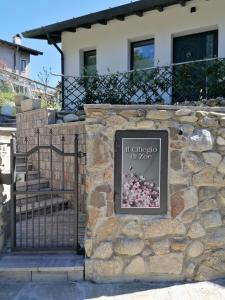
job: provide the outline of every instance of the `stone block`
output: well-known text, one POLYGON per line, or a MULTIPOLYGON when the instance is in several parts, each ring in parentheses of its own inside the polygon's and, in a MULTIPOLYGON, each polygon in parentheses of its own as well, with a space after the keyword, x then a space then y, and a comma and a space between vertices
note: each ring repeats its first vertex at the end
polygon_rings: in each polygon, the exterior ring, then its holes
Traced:
POLYGON ((176 240, 173 240, 171 244, 171 248, 173 251, 177 251, 184 252, 187 247, 188 243, 188 241, 184 240, 174 239, 176 240))
POLYGON ((142 229, 140 225, 136 220, 134 221, 129 222, 123 227, 122 232, 123 234, 129 237, 138 237, 142 235, 142 229))
POLYGON ((194 210, 190 209, 186 211, 182 214, 181 219, 181 221, 186 224, 189 223, 191 223, 193 221, 196 216, 196 211, 194 210))
POLYGON ((197 206, 198 204, 198 198, 197 189, 194 187, 190 187, 186 189, 182 192, 182 196, 184 200, 184 206, 186 210, 197 206))
POLYGON ((167 120, 171 118, 171 113, 169 111, 165 110, 151 110, 147 112, 146 118, 152 120, 167 120))
POLYGON ((138 122, 137 121, 136 128, 139 129, 153 129, 154 127, 154 122, 150 120, 146 120, 138 122))
POLYGON ((92 261, 93 269, 93 275, 96 280, 101 279, 101 281, 104 281, 108 279, 115 278, 119 275, 120 275, 123 269, 123 262, 121 258, 117 257, 110 260, 96 260, 92 261))
POLYGON ((218 171, 219 172, 223 174, 225 174, 225 156, 219 165, 217 169, 218 171))
POLYGON ((106 201, 104 193, 97 192, 93 192, 91 193, 90 204, 93 206, 97 208, 100 208, 106 205, 106 201))
POLYGON ((37 271, 33 271, 32 274, 32 281, 37 282, 43 282, 58 281, 56 282, 67 281, 68 279, 68 273, 65 271, 58 271, 60 272, 55 271, 51 272, 37 271))
POLYGON ((200 154, 195 153, 191 152, 184 152, 182 155, 182 161, 185 167, 186 167, 192 172, 196 173, 203 169, 206 165, 204 161, 202 159, 200 155, 200 154))
POLYGON ((219 124, 218 120, 215 118, 210 117, 206 116, 204 117, 201 119, 200 119, 198 123, 203 127, 207 127, 205 128, 212 127, 217 127, 219 124))
POLYGON ((136 257, 131 260, 131 261, 127 266, 124 271, 124 274, 128 276, 134 276, 143 275, 145 272, 145 264, 144 259, 140 256, 136 256, 136 257))
POLYGON ((210 211, 212 212, 205 213, 201 215, 201 221, 203 225, 206 229, 211 228, 218 227, 222 225, 222 221, 220 213, 217 211, 210 211))
POLYGON ((214 252, 209 255, 202 263, 197 272, 195 280, 201 280, 199 281, 207 280, 211 280, 220 278, 224 278, 225 272, 225 250, 221 249, 214 252))
POLYGON ((217 194, 217 188, 213 187, 203 187, 199 189, 199 200, 207 200, 213 198, 215 198, 217 194))
POLYGON ((224 138, 219 136, 216 141, 219 146, 225 146, 225 139, 224 138))
POLYGON ((189 150, 192 151, 201 152, 210 150, 213 148, 214 140, 213 136, 211 134, 208 130, 204 129, 197 129, 190 135, 189 140, 189 150))
POLYGON ((183 265, 183 254, 175 253, 170 253, 170 254, 154 256, 151 256, 149 259, 149 268, 151 273, 164 274, 170 274, 177 275, 181 274, 183 265))
POLYGON ((217 167, 219 164, 222 158, 220 154, 216 152, 203 152, 203 155, 205 163, 206 163, 214 167, 217 167))
POLYGON ((223 207, 225 207, 225 188, 224 188, 220 190, 219 191, 217 195, 217 199, 219 204, 223 207))
POLYGON ((188 247, 187 252, 188 256, 194 258, 199 256, 203 254, 204 250, 204 244, 199 241, 195 241, 191 243, 188 247))
POLYGON ((171 196, 171 212, 172 218, 176 218, 184 209, 185 205, 184 207, 184 200, 181 193, 179 192, 175 193, 175 194, 171 196))
POLYGON ((116 254, 121 255, 134 256, 140 253, 141 253, 144 248, 144 242, 140 239, 130 239, 120 238, 114 241, 116 242, 113 243, 113 247, 116 254))
POLYGON ((39 109, 41 108, 41 99, 26 99, 21 102, 21 111, 23 112, 39 109))
POLYGON ((178 117, 191 115, 192 111, 192 110, 187 108, 183 108, 178 110, 175 112, 176 117, 177 115, 178 117))
POLYGON ((102 240, 106 240, 116 238, 120 233, 122 229, 123 225, 120 219, 116 217, 110 217, 98 227, 96 235, 96 239, 100 241, 102 240))
POLYGON ((199 203, 199 207, 201 211, 206 211, 213 210, 217 209, 217 204, 215 199, 208 199, 204 200, 199 203))
POLYGON ((190 116, 183 116, 179 117, 180 122, 194 123, 199 119, 197 117, 193 115, 188 115, 190 116))
POLYGON ((152 244, 152 248, 156 255, 166 254, 170 252, 170 241, 168 239, 164 239, 166 240, 157 241, 152 244))
POLYGON ((223 175, 217 172, 216 168, 212 167, 206 167, 198 173, 193 175, 193 184, 196 186, 208 186, 206 187, 215 186, 224 186, 225 184, 225 180, 223 177, 223 175))
POLYGON ((186 229, 184 225, 180 222, 177 220, 159 220, 161 221, 156 221, 152 224, 146 225, 144 227, 144 233, 145 239, 149 239, 153 238, 162 237, 168 235, 185 235, 186 233, 186 229))
POLYGON ((192 223, 189 230, 187 235, 192 239, 200 238, 201 237, 205 236, 206 233, 204 229, 200 223, 199 222, 196 222, 192 223))
POLYGON ((98 246, 94 251, 93 258, 105 259, 109 259, 112 255, 113 254, 112 243, 110 242, 101 242, 98 246))
POLYGON ((219 227, 221 228, 217 228, 217 229, 206 236, 205 241, 208 247, 213 249, 218 248, 223 248, 225 245, 225 227, 219 227))

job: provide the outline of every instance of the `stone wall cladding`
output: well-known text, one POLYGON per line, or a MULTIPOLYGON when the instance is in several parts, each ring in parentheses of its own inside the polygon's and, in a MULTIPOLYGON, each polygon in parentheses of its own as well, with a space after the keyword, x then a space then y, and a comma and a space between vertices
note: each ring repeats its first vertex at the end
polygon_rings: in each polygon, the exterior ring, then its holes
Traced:
POLYGON ((224 277, 225 273, 225 146, 225 108, 184 107, 164 106, 139 106, 86 105, 87 161, 87 176, 86 181, 88 220, 85 243, 86 255, 85 275, 87 280, 93 280, 97 282, 143 280, 194 280, 198 281, 224 277), (116 130, 127 130, 125 129, 168 130, 169 134, 169 151, 168 214, 163 216, 143 216, 119 215, 114 213, 114 139, 116 130))
MULTIPOLYGON (((57 148, 62 149, 62 136, 65 136, 65 152, 74 152, 74 138, 77 133, 79 137, 79 151, 86 153, 86 138, 84 122, 69 123, 61 124, 52 124, 55 120, 55 111, 51 109, 42 109, 38 110, 30 111, 23 113, 17 114, 17 147, 19 152, 25 152, 25 137, 28 137, 28 150, 37 145, 37 138, 36 129, 39 128, 40 132, 40 145, 49 145, 50 141, 50 129, 52 129, 52 142, 57 148)), ((79 202, 80 212, 84 213, 86 212, 85 201, 85 169, 86 157, 79 158, 79 202)), ((62 188, 62 157, 57 154, 53 153, 53 188, 62 188)), ((74 188, 74 171, 73 158, 67 157, 65 159, 65 170, 64 174, 65 184, 65 188, 74 188)), ((50 150, 41 150, 40 157, 40 164, 41 176, 50 180, 51 173, 50 172, 50 150)), ((38 169, 37 154, 30 156, 30 159, 35 169, 38 169)))

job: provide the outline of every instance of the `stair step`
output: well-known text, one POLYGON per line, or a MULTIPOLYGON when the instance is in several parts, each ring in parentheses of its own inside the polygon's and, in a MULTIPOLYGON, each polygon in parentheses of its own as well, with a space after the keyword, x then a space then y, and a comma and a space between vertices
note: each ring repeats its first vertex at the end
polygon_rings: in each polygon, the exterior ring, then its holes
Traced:
POLYGON ((0 258, 0 280, 5 282, 20 281, 40 281, 44 282, 53 281, 79 281, 83 280, 84 272, 84 257, 80 255, 70 254, 40 254, 42 255, 35 254, 31 255, 31 254, 22 255, 22 254, 15 255, 2 255, 0 258))
MULTIPOLYGON (((37 179, 33 179, 35 180, 29 180, 26 182, 17 182, 16 184, 16 188, 18 191, 22 191, 26 189, 26 186, 28 186, 28 190, 37 189, 39 188, 39 180, 37 179)), ((45 188, 49 187, 49 180, 42 178, 40 180, 40 188, 45 188)))
POLYGON ((16 165, 19 164, 25 164, 26 162, 26 161, 25 157, 16 157, 16 165))
POLYGON ((28 163, 26 167, 26 163, 19 163, 17 164, 16 164, 15 168, 16 172, 26 172, 27 167, 29 169, 27 170, 32 170, 32 164, 30 163, 28 163))
POLYGON ((17 202, 16 212, 17 214, 22 213, 24 213, 38 210, 39 209, 47 209, 53 207, 55 207, 64 203, 64 204, 68 203, 68 200, 58 197, 54 197, 54 198, 46 200, 42 200, 38 202, 36 202, 28 203, 27 205, 24 203, 23 203, 20 208, 20 202, 17 202))
MULTIPOLYGON (((51 194, 47 193, 49 190, 50 192, 50 188, 45 188, 41 190, 43 191, 47 190, 46 191, 46 194, 30 194, 24 195, 26 194, 20 194, 16 195, 16 200, 18 201, 22 200, 26 200, 27 197, 28 201, 29 202, 48 199, 51 197, 51 194)), ((57 195, 53 196, 54 197, 57 195)))
POLYGON ((32 171, 28 171, 27 174, 25 173, 27 172, 16 172, 16 182, 24 182, 26 181, 26 174, 27 176, 28 180, 32 180, 40 178, 39 177, 39 173, 40 175, 39 171, 35 170, 30 170, 32 171))

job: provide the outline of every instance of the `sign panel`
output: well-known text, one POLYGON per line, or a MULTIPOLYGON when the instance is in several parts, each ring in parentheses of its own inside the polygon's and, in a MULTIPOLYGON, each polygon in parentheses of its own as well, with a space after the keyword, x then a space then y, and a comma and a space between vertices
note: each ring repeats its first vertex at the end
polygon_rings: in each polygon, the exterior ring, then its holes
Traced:
POLYGON ((168 131, 163 131, 130 130, 128 131, 116 131, 115 148, 115 209, 117 213, 138 214, 166 214, 167 210, 167 181, 168 159, 168 131))

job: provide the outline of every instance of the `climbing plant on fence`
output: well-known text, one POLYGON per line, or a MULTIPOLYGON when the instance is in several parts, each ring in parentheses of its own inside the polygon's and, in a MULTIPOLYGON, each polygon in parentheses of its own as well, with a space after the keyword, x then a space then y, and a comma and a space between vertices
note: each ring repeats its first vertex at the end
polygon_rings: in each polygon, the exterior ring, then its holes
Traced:
POLYGON ((132 71, 124 73, 117 73, 105 75, 101 75, 97 74, 93 76, 85 77, 64 76, 64 97, 65 109, 67 109, 75 111, 82 108, 85 103, 90 104, 101 103, 124 104, 152 104, 158 102, 170 102, 174 103, 188 101, 198 101, 206 98, 225 97, 225 59, 211 59, 200 61, 180 64, 176 64, 169 66, 152 68, 132 71))

